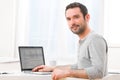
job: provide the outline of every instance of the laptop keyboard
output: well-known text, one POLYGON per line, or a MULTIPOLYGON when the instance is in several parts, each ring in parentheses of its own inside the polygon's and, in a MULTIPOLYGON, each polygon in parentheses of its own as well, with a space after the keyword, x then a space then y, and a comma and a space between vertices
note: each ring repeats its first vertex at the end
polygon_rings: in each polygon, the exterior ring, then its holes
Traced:
POLYGON ((53 72, 24 72, 27 73, 40 75, 49 75, 53 72))

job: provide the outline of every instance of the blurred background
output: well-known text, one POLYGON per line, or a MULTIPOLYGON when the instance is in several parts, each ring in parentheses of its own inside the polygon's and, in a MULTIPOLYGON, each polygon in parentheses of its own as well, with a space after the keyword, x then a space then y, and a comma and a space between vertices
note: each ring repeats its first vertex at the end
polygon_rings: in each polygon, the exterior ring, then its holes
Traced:
POLYGON ((109 70, 113 69, 116 70, 120 70, 119 58, 120 56, 120 36, 119 38, 120 30, 120 26, 119 22, 120 16, 120 12, 119 8, 120 6, 118 0, 49 0, 0 0, 0 70, 20 70, 18 50, 18 46, 43 46, 45 55, 46 64, 50 64, 49 63, 50 60, 54 60, 56 61, 58 65, 69 64, 75 63, 76 61, 76 51, 78 39, 78 37, 71 32, 68 27, 67 23, 65 19, 65 6, 72 2, 80 2, 86 5, 91 16, 90 23, 90 27, 95 31, 104 36, 108 43, 109 48, 108 57, 108 66, 109 70), (6 69, 5 66, 10 66, 10 67, 6 69))

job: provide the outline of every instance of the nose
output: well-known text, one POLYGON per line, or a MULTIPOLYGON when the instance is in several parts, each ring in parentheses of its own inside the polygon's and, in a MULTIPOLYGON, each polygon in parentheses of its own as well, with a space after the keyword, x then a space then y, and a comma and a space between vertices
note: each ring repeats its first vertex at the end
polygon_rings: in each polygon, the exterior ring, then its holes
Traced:
POLYGON ((75 24, 75 20, 73 19, 71 19, 70 22, 70 26, 73 26, 75 24))

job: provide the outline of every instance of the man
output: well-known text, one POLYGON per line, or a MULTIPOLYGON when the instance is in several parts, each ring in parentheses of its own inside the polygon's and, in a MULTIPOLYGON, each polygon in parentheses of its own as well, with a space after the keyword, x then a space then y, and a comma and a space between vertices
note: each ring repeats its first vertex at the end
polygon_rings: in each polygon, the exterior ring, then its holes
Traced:
POLYGON ((66 8, 65 13, 66 19, 68 23, 70 29, 73 33, 78 35, 79 39, 78 54, 78 60, 77 64, 72 65, 60 66, 46 66, 44 65, 35 67, 33 70, 34 71, 52 71, 52 78, 53 80, 57 80, 63 78, 68 77, 83 78, 92 80, 93 79, 103 78, 107 73, 107 48, 108 50, 107 44, 104 38, 101 36, 92 31, 89 26, 90 14, 89 16, 87 8, 82 4, 77 2, 76 2, 69 4, 66 8))

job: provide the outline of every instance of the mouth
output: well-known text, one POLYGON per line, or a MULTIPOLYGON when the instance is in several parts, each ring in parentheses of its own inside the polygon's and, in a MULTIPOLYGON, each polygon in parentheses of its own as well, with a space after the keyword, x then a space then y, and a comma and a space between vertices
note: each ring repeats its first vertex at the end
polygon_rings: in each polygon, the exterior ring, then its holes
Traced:
POLYGON ((76 29, 80 26, 78 25, 74 25, 70 28, 73 30, 78 30, 76 29))
POLYGON ((73 30, 77 30, 77 27, 72 27, 71 29, 73 30))

